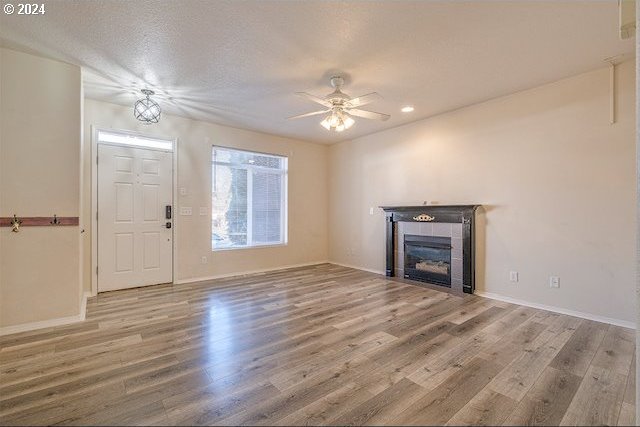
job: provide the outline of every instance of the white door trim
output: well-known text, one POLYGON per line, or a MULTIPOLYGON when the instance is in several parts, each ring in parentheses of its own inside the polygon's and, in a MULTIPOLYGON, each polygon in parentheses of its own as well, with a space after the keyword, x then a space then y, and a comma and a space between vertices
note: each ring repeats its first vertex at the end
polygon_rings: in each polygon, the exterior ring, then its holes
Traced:
POLYGON ((98 127, 91 124, 91 296, 97 295, 98 289, 98 277, 96 268, 98 261, 98 225, 97 221, 98 203, 98 196, 97 192, 98 188, 97 170, 98 146, 98 132, 100 131, 121 133, 126 135, 149 138, 171 142, 173 146, 172 158, 173 165, 172 176, 173 187, 172 189, 173 207, 172 244, 173 242, 172 259, 172 283, 175 283, 177 275, 177 257, 178 215, 177 202, 178 198, 177 181, 178 149, 178 138, 169 138, 132 131, 112 128, 98 127))

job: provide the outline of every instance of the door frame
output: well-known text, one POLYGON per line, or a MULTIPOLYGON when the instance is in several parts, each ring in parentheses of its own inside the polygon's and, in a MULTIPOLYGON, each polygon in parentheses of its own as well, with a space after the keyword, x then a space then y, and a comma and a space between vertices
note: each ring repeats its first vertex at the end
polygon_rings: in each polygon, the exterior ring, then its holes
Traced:
MULTIPOLYGON (((91 125, 91 296, 96 296, 98 292, 98 276, 97 272, 98 260, 98 222, 97 218, 98 208, 98 137, 98 131, 120 133, 124 135, 148 138, 171 142, 173 147, 172 156, 172 208, 173 212, 172 219, 172 284, 176 282, 177 255, 178 217, 176 208, 178 197, 177 167, 178 165, 178 138, 168 138, 140 132, 114 128, 100 127, 95 125, 91 125)), ((105 145, 123 146, 127 145, 113 144, 107 144, 105 145)), ((134 148, 149 149, 144 147, 136 147, 134 148)))

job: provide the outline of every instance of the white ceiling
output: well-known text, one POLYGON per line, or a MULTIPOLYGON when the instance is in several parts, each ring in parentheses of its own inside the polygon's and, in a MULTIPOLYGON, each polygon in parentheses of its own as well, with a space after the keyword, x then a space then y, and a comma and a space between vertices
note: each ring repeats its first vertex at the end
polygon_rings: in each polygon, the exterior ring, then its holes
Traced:
POLYGON ((621 54, 633 55, 633 40, 619 41, 617 0, 601 2, 593 1, 404 2, 254 1, 202 1, 182 0, 90 1, 61 0, 46 2, 45 16, 0 15, 0 36, 4 46, 17 47, 86 67, 85 92, 88 97, 131 106, 144 86, 154 89, 165 112, 268 133, 328 143, 349 139, 604 66, 603 59, 621 54), (328 77, 336 72, 346 76, 345 92, 353 96, 378 91, 385 99, 364 108, 391 114, 387 123, 359 119, 351 129, 340 134, 327 132, 319 124, 321 115, 288 122, 285 117, 316 110, 316 105, 293 94, 301 90, 322 96, 330 91, 328 77), (404 104, 414 104, 416 110, 408 115, 399 111, 404 104))

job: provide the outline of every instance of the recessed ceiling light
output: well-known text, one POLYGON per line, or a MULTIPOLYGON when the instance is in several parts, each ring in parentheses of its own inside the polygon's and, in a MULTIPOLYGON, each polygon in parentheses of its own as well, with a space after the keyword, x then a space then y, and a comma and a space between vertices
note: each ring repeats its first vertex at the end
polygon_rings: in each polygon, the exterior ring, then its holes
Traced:
POLYGON ((409 105, 401 108, 401 111, 404 113, 409 113, 414 111, 414 107, 409 105))

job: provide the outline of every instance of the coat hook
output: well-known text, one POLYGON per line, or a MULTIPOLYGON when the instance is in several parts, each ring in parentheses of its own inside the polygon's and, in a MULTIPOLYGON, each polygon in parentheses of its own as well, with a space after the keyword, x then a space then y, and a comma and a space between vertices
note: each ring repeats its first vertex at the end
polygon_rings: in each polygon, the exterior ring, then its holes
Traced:
POLYGON ((10 224, 11 224, 12 229, 11 231, 16 233, 20 231, 19 228, 22 223, 22 222, 14 213, 13 219, 12 219, 10 224))
POLYGON ((61 223, 57 217, 56 213, 55 215, 54 213, 53 220, 49 222, 51 223, 49 224, 54 225, 60 225, 61 223))

